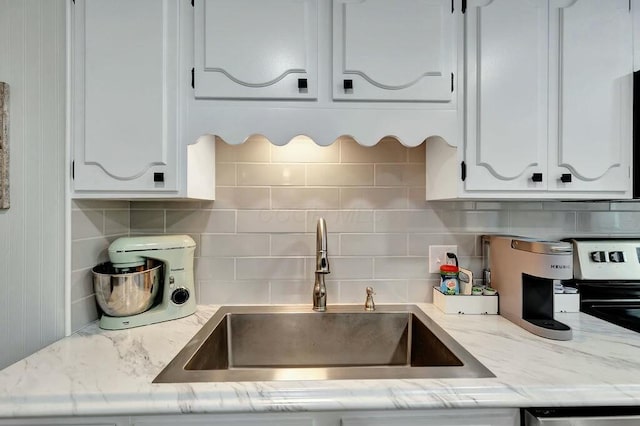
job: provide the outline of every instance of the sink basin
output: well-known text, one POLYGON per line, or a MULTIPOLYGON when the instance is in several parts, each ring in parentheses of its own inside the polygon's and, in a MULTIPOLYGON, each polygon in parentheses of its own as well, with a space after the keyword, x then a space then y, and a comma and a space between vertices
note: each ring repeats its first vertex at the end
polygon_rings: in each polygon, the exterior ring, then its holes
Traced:
POLYGON ((368 312, 361 306, 336 305, 328 307, 326 312, 319 313, 303 307, 281 306, 228 306, 220 309, 156 378, 153 383, 288 380, 445 378, 450 377, 494 377, 494 375, 458 344, 415 305, 390 305, 378 306, 376 311, 368 312))

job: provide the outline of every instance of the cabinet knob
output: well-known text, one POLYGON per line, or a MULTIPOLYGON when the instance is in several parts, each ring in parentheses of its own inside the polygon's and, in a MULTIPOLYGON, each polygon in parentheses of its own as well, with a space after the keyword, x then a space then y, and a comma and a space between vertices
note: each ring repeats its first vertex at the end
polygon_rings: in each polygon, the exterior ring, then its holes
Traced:
POLYGON ((572 175, 568 173, 564 173, 566 174, 562 174, 560 178, 561 182, 565 183, 569 183, 572 182, 572 175))
POLYGON ((156 182, 164 182, 164 173, 160 172, 154 172, 153 181, 156 182))
POLYGON ((309 88, 308 87, 308 82, 306 78, 299 78, 298 81, 298 89, 300 90, 309 88))
POLYGON ((534 182, 542 182, 543 180, 543 174, 541 173, 533 173, 531 177, 531 180, 534 182))
POLYGON ((343 87, 345 91, 354 89, 353 88, 353 80, 349 79, 345 79, 344 81, 343 79, 343 87))

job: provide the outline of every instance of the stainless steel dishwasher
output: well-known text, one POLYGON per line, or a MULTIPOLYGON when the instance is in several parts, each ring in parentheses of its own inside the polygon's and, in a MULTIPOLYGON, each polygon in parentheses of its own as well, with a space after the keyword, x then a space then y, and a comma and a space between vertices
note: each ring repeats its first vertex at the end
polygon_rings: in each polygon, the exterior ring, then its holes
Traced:
POLYGON ((640 425, 640 407, 581 407, 577 408, 531 408, 522 410, 521 416, 524 426, 635 426, 640 425))

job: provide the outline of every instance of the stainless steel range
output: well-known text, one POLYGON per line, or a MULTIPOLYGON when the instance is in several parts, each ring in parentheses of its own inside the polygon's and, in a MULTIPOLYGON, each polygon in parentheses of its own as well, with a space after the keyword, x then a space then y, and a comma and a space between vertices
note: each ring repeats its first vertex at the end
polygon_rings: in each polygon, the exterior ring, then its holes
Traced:
POLYGON ((580 310, 584 312, 612 323, 632 330, 640 332, 640 239, 573 239, 574 251, 574 277, 573 284, 580 289, 580 310))

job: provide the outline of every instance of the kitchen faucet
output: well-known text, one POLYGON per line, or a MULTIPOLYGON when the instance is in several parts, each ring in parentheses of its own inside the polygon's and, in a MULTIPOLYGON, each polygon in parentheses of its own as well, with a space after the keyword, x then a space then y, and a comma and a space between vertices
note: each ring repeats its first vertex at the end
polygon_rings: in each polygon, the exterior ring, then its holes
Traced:
POLYGON ((327 235, 325 218, 320 217, 317 222, 316 237, 316 260, 315 281, 313 291, 313 311, 323 312, 326 311, 326 294, 325 275, 330 273, 327 251, 327 235))

